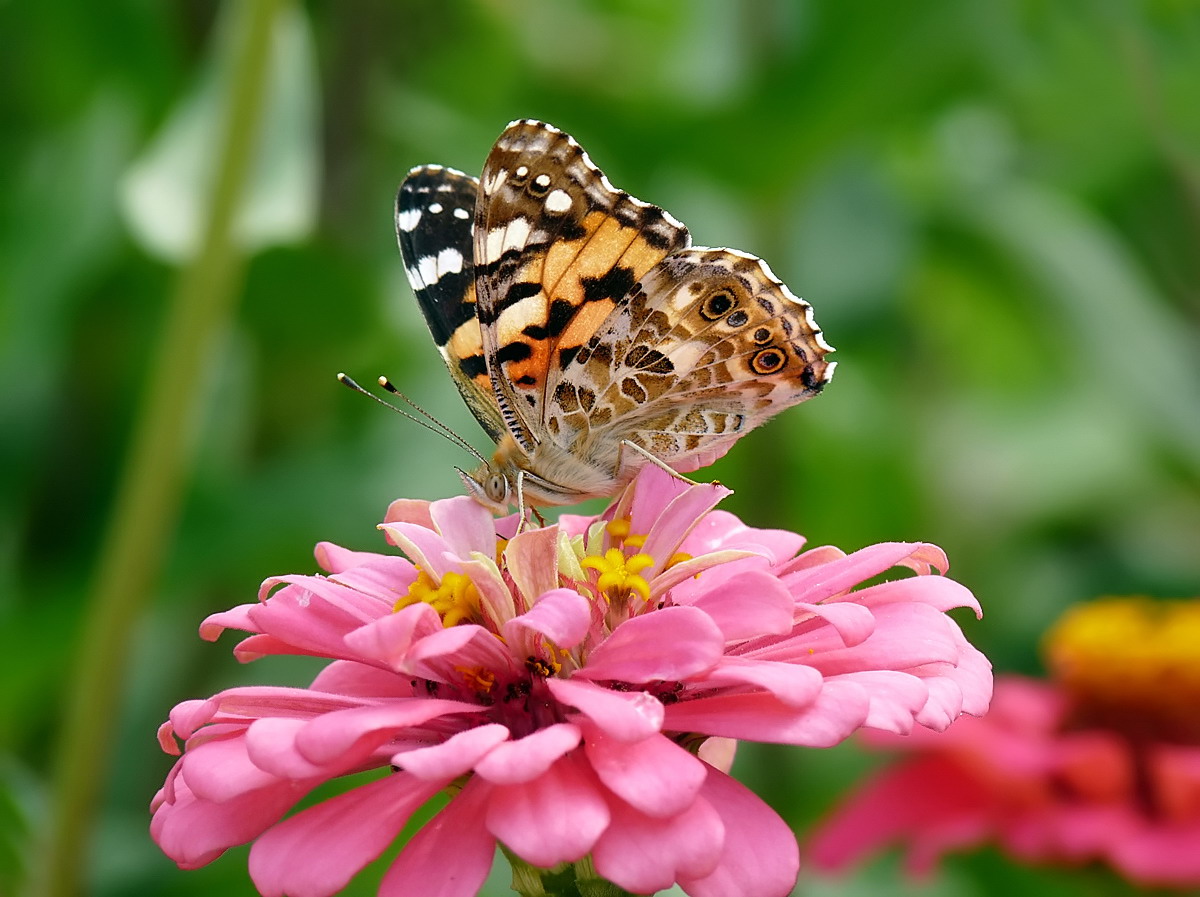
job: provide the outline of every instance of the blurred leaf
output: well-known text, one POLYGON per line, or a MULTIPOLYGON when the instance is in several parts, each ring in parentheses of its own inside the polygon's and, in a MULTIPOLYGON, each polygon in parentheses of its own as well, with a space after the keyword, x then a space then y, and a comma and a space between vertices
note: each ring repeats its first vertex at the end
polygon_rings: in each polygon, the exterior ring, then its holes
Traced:
MULTIPOLYGON (((303 238, 313 227, 318 192, 317 101, 315 58, 308 22, 303 12, 293 4, 277 19, 268 76, 265 113, 247 195, 234 226, 235 241, 245 252, 303 238)), ((191 93, 182 99, 160 134, 128 171, 121 184, 121 207, 132 233, 147 251, 175 263, 195 255, 212 190, 215 160, 205 152, 212 131, 221 126, 221 106, 236 30, 230 25, 239 5, 226 3, 212 54, 191 93)))

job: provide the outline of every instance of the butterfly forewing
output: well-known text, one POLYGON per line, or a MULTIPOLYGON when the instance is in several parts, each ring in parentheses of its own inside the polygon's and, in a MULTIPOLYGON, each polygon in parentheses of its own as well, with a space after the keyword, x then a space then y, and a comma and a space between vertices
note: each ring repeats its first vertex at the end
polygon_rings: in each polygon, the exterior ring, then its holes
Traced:
POLYGON ((542 440, 548 407, 547 382, 555 370, 561 370, 623 301, 634 284, 669 253, 689 245, 688 230, 665 212, 615 189, 571 137, 541 122, 515 121, 500 137, 484 165, 475 222, 476 289, 484 345, 495 389, 517 441, 529 452, 542 440))
POLYGON ((506 432, 488 376, 476 306, 473 234, 478 180, 453 169, 432 165, 412 169, 402 184, 396 197, 395 218, 397 235, 408 278, 434 341, 468 407, 493 440, 498 440, 506 432))

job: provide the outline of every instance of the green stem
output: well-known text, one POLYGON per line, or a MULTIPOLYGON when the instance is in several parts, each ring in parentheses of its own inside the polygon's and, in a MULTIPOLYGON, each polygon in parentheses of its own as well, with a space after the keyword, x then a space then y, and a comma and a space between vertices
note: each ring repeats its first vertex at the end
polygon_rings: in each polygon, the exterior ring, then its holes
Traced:
POLYGON ((272 28, 281 0, 254 0, 239 9, 238 41, 229 78, 223 126, 217 133, 216 166, 211 202, 197 254, 179 273, 141 404, 98 563, 67 696, 57 758, 55 803, 36 893, 49 897, 70 897, 80 892, 97 804, 108 779, 114 724, 118 720, 129 645, 134 625, 153 588, 171 546, 190 464, 187 439, 201 391, 204 366, 232 314, 240 289, 244 261, 232 238, 232 229, 257 143, 272 28))
POLYGON ((552 869, 545 869, 529 865, 502 844, 501 849, 512 866, 512 890, 523 897, 633 897, 629 893, 597 875, 589 855, 574 864, 563 863, 552 869))

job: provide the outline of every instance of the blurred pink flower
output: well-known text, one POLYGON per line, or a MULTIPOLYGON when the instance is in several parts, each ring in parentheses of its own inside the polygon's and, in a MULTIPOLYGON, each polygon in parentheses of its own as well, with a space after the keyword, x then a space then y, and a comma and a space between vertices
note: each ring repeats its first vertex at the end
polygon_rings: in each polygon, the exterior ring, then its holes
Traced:
POLYGON ((807 853, 819 868, 838 871, 891 842, 905 845, 911 871, 927 873, 943 853, 995 841, 1021 861, 1073 863, 1101 860, 1132 881, 1148 885, 1194 887, 1200 884, 1200 651, 1200 601, 1173 607, 1167 602, 1110 600, 1079 606, 1050 633, 1048 648, 1055 681, 1047 682, 1013 676, 998 677, 990 713, 985 718, 964 720, 943 734, 915 731, 906 738, 875 734, 869 743, 906 752, 907 756, 878 775, 843 804, 813 833, 807 853))
POLYGON ((201 867, 231 846, 251 841, 249 872, 262 895, 331 896, 388 848, 414 811, 441 790, 453 793, 449 803, 405 845, 383 878, 380 895, 473 895, 489 872, 497 842, 537 868, 590 858, 597 874, 631 892, 650 893, 678 883, 689 895, 787 895, 800 865, 794 835, 767 805, 727 775, 733 738, 829 747, 863 726, 901 733, 917 725, 942 730, 962 713, 982 714, 991 694, 991 667, 944 611, 978 604, 965 587, 930 571, 947 567, 941 550, 922 544, 880 544, 849 555, 827 547, 798 554, 804 539, 786 531, 753 529, 714 507, 729 491, 717 485, 687 485, 649 466, 602 517, 566 516, 557 524, 513 534, 516 518, 498 521, 470 499, 394 502, 381 529, 409 558, 318 545, 317 558, 330 576, 284 576, 265 582, 259 602, 214 615, 200 629, 211 640, 227 627, 251 632, 234 650, 243 662, 268 654, 314 655, 333 659, 307 688, 241 687, 177 706, 159 732, 165 751, 186 747, 153 802, 152 837, 183 868, 201 867), (310 790, 332 778, 380 767, 385 774, 281 820, 310 790), (895 565, 922 575, 857 588, 895 565))

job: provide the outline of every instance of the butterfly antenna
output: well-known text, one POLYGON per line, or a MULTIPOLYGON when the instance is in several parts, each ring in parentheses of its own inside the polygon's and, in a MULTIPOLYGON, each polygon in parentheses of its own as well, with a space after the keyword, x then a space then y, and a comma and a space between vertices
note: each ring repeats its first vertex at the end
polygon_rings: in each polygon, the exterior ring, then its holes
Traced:
MULTIPOLYGON (((460 436, 419 408, 406 397, 393 387, 388 390, 400 396, 424 416, 430 418, 436 426, 388 402, 360 385, 345 373, 338 372, 337 380, 346 386, 425 428, 445 438, 466 451, 482 463, 487 461, 482 455, 460 436)), ((387 378, 380 378, 382 382, 387 378)))
POLYGON ((379 376, 378 381, 379 385, 390 393, 398 397, 423 417, 447 438, 462 447, 481 461, 486 461, 469 443, 446 424, 427 411, 399 389, 385 376, 379 376))

